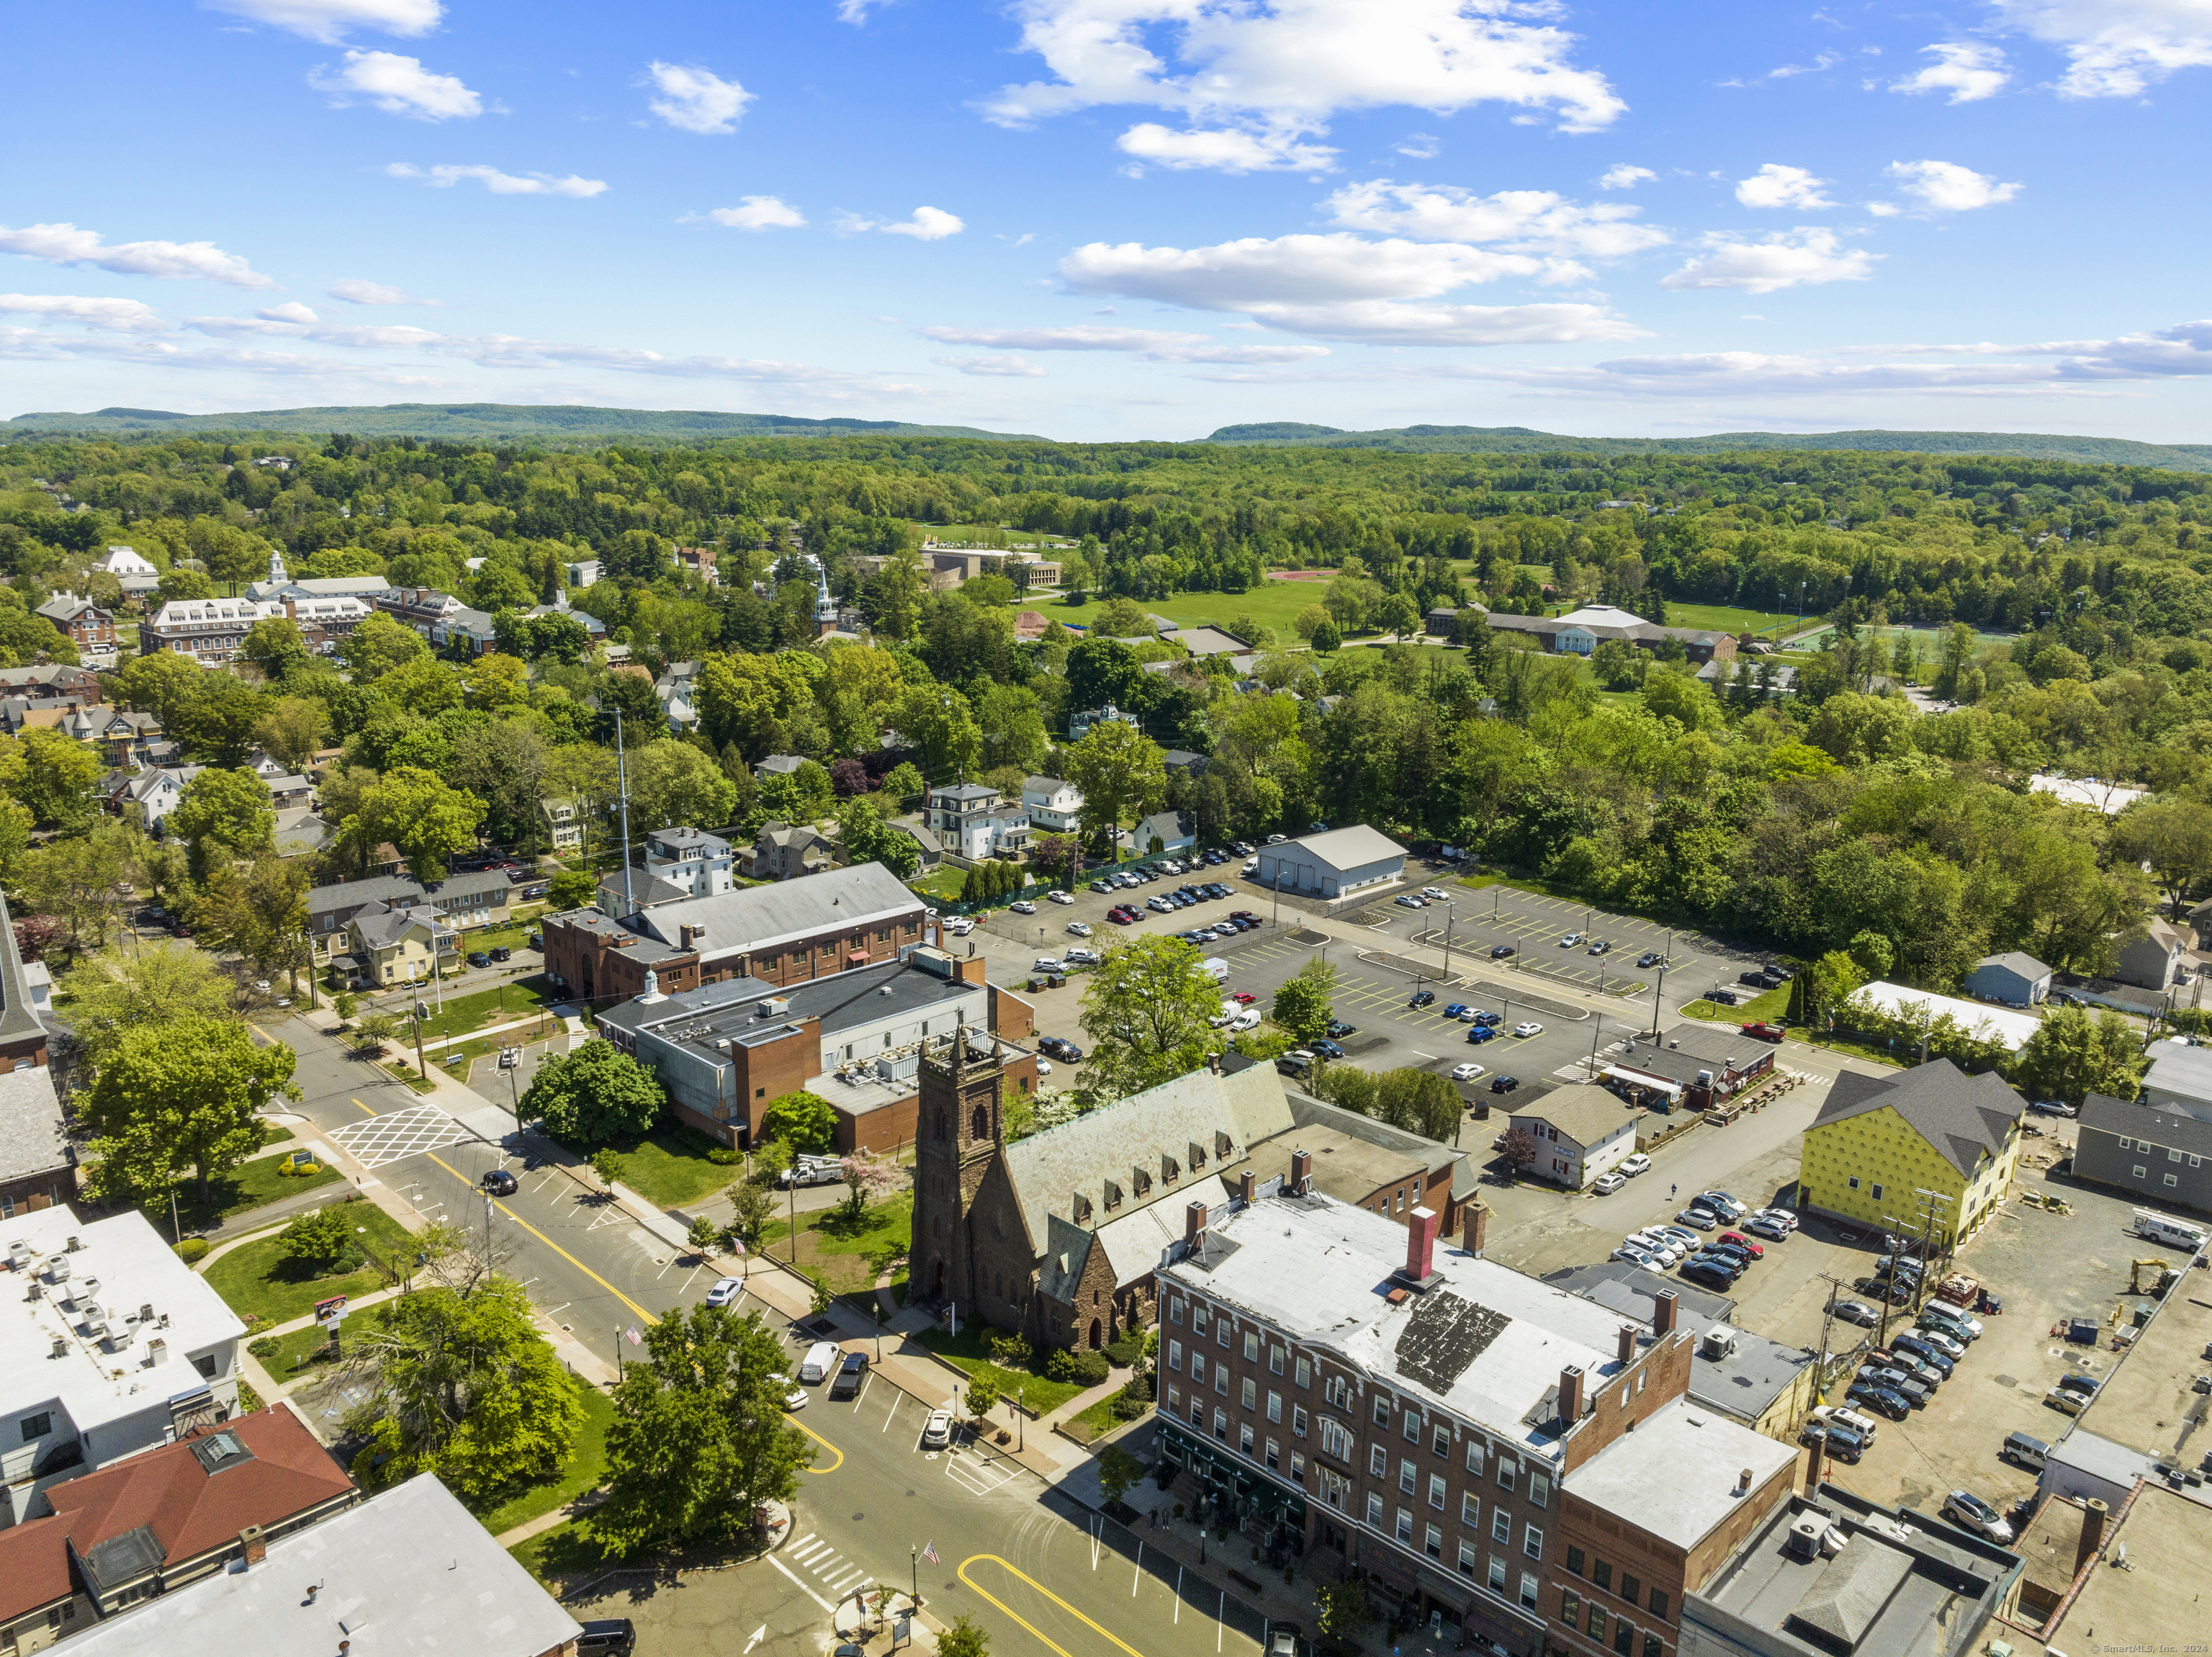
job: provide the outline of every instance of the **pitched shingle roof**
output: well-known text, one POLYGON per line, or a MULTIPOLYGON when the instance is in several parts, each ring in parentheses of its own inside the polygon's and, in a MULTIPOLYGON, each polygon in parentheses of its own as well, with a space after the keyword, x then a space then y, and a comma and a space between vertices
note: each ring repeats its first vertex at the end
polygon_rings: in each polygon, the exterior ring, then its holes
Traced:
POLYGON ((2083 1100, 2079 1117, 2081 1132, 2100 1131, 2134 1139, 2145 1139, 2166 1149, 2178 1149, 2189 1155, 2212 1155, 2212 1124, 2194 1117, 2137 1102, 2123 1101, 2110 1096, 2091 1093, 2083 1100))
POLYGON ((1995 966, 2005 969, 2031 981, 2051 976, 2052 969, 2024 953, 2014 951, 1985 956, 1976 963, 1976 967, 1995 966))
POLYGON ((74 1159, 49 1069, 35 1064, 0 1074, 0 1180, 41 1173, 70 1166, 74 1159))
POLYGON ((1968 1076, 1948 1059, 1938 1058, 1895 1076, 1874 1077, 1847 1070, 1838 1075, 1814 1124, 1814 1129, 1890 1107, 1964 1175, 1971 1176, 1983 1154, 1997 1155, 2023 1111, 2023 1100, 1993 1072, 1968 1076))

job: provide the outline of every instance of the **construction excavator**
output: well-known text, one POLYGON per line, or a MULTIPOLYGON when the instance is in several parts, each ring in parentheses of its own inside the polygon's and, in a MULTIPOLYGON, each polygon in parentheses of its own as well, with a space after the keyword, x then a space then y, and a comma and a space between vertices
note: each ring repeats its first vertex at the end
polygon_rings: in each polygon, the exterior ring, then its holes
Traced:
POLYGON ((2131 1264, 2130 1294, 2160 1293, 2176 1274, 2167 1260, 2156 1257, 2135 1258, 2131 1264), (2152 1273, 2153 1287, 2147 1292, 2142 1286, 2141 1278, 2147 1269, 2152 1273))

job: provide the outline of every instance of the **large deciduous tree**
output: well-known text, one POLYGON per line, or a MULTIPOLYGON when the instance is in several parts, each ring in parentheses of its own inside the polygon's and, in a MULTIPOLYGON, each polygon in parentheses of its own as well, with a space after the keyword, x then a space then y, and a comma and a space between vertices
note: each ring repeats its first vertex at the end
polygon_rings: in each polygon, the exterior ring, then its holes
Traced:
POLYGON ((1182 1075, 1203 1064, 1212 1047, 1210 1020, 1218 1011, 1221 997, 1218 982, 1203 968, 1198 950, 1172 936, 1147 936, 1108 949, 1103 961, 1086 981, 1079 1019, 1093 1045, 1081 1073, 1081 1091, 1098 1102, 1109 1102, 1182 1075))
POLYGON ((737 801, 738 789, 711 758, 686 742, 665 738, 631 750, 626 760, 629 784, 631 826, 637 832, 672 825, 719 828, 729 822, 737 801))
POLYGON ((540 1065, 521 1102, 524 1113, 541 1119, 552 1137, 574 1148, 587 1148, 641 1136, 658 1123, 665 1104, 665 1093, 653 1072, 604 1039, 592 1039, 572 1052, 547 1058, 540 1065))
POLYGON ((228 1011, 232 986, 216 970, 212 955, 191 945, 156 941, 109 947, 82 961, 64 975, 60 987, 68 998, 82 1063, 95 1072, 132 1029, 157 1027, 185 1020, 222 1020, 228 1011))
POLYGON ((812 1452, 808 1439, 785 1421, 783 1398, 789 1382, 781 1342, 754 1314, 740 1319, 726 1307, 697 1306, 672 1313, 646 1332, 646 1357, 630 1363, 613 1397, 616 1417, 607 1430, 610 1493, 591 1520, 593 1532, 619 1552, 731 1542, 752 1532, 754 1508, 763 1502, 789 1499, 812 1452))
POLYGON ((470 793, 449 787, 442 778, 418 767, 399 765, 361 791, 354 813, 341 825, 340 838, 364 868, 377 844, 389 843, 407 861, 416 880, 429 885, 445 879, 448 857, 473 847, 487 811, 483 802, 470 793))
POLYGON ((193 878, 204 881, 215 863, 247 859, 274 850, 275 813, 269 788, 260 777, 249 770, 202 770, 186 785, 165 825, 169 833, 186 844, 193 878))
POLYGON ((1080 818, 1088 847, 1093 855, 1109 855, 1114 847, 1113 832, 1124 815, 1141 815, 1157 808, 1165 793, 1164 752, 1137 728, 1116 719, 1096 722, 1066 754, 1066 777, 1082 790, 1084 798, 1080 818))
POLYGON ((405 1294, 385 1310, 377 1331, 357 1342, 354 1368, 370 1389, 349 1416, 348 1426, 365 1441, 351 1470, 366 1489, 380 1489, 422 1472, 432 1472, 464 1500, 477 1504, 555 1474, 574 1451, 585 1419, 575 1382, 535 1325, 527 1295, 514 1279, 488 1273, 464 1288, 441 1284, 405 1294))
POLYGON ((262 1145, 258 1112, 289 1085, 296 1061, 293 1049, 283 1042, 258 1046, 242 1023, 190 1016, 164 1024, 127 1028, 103 1062, 85 1113, 96 1160, 88 1185, 103 1200, 123 1201, 164 1189, 188 1173, 204 1201, 212 1176, 234 1167, 262 1145))
POLYGON ((1273 997, 1271 1015, 1275 1022, 1302 1043, 1324 1038, 1334 1018, 1332 998, 1336 978, 1336 967, 1317 959, 1308 963, 1279 987, 1273 997))
POLYGON ((2094 1014, 2081 1007, 2060 1007, 2049 1010, 2039 1027, 2021 1047, 2012 1066, 2013 1077, 2034 1097, 2062 1100, 2077 1106, 2087 1093, 2096 1093, 2124 1100, 2135 1098, 2148 1062, 2137 1033, 2115 1012, 2103 1008, 2094 1014))

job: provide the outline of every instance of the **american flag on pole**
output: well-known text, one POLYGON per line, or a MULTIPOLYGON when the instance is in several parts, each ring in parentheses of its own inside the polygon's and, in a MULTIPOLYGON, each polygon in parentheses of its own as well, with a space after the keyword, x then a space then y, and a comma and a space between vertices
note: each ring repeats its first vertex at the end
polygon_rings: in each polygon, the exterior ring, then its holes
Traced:
POLYGON ((636 1326, 634 1325, 625 1331, 625 1338, 634 1346, 641 1344, 641 1335, 636 1326))
POLYGON ((939 1564, 940 1561, 932 1541, 925 1544, 921 1552, 921 1556, 927 1559, 933 1565, 939 1564))

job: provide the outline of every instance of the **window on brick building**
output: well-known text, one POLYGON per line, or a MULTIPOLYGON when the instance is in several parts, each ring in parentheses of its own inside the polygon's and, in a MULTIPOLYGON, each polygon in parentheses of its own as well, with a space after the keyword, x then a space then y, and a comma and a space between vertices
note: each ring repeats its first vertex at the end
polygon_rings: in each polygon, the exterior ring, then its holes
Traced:
POLYGON ((1407 1441, 1419 1443, 1421 1429, 1421 1416, 1409 1410, 1403 1418, 1403 1436, 1407 1441))
POLYGON ((1291 1429, 1294 1435, 1304 1436, 1307 1431, 1308 1416, 1304 1407, 1294 1404, 1291 1412, 1291 1429))
POLYGON ((1254 1429, 1248 1424, 1240 1424, 1239 1434, 1239 1451, 1249 1459, 1253 1455, 1255 1442, 1254 1429))
POLYGON ((1603 1608, 1593 1603, 1588 1608, 1586 1630, 1591 1638, 1601 1643, 1607 1636, 1608 1623, 1607 1614, 1603 1608))
POLYGON ((1620 1597, 1630 1604, 1638 1604, 1640 1599, 1641 1585, 1637 1577, 1624 1571, 1621 1577, 1620 1597))
POLYGON ((1366 1521, 1370 1526, 1378 1530, 1382 1527, 1384 1518, 1384 1504, 1380 1494, 1370 1492, 1367 1495, 1366 1521))
POLYGON ((1644 1636, 1642 1657, 1663 1657, 1663 1647, 1660 1636, 1647 1630, 1644 1636))
POLYGON ((1267 1396, 1267 1417, 1272 1422, 1279 1422, 1281 1419, 1281 1399, 1279 1394, 1271 1390, 1267 1396))
POLYGON ((1212 1434, 1218 1440, 1225 1443, 1227 1440, 1227 1419, 1225 1411, 1217 1408, 1213 1412, 1212 1420, 1212 1434))
POLYGON ((1667 1619, 1668 1611, 1668 1599, 1667 1593, 1655 1587, 1650 1593, 1650 1609, 1653 1614, 1663 1621, 1667 1619))
POLYGON ((1540 1508, 1547 1506, 1550 1483, 1549 1475, 1532 1470, 1529 1477, 1528 1496, 1532 1505, 1540 1508))
POLYGON ((1465 1461, 1467 1471, 1472 1475, 1478 1477, 1481 1476, 1484 1469, 1485 1450, 1481 1442, 1470 1440, 1467 1447, 1465 1461))
POLYGON ((1258 1355, 1258 1338, 1256 1333, 1248 1331, 1243 1337, 1243 1355, 1246 1361, 1252 1362, 1256 1361, 1258 1355))
POLYGON ((1310 1385, 1310 1362, 1302 1355, 1295 1360, 1294 1371, 1295 1384, 1302 1389, 1310 1385))
POLYGON ((1445 1481, 1439 1476, 1431 1475, 1429 1481, 1428 1496, 1429 1505, 1435 1509, 1441 1510, 1446 1506, 1447 1490, 1445 1481))
POLYGON ((1443 1555, 1443 1532, 1439 1527, 1431 1524, 1425 1527, 1425 1550, 1429 1557, 1441 1561, 1443 1555))
POLYGON ((1206 1378, 1206 1359, 1194 1352, 1190 1360, 1189 1375, 1194 1385, 1202 1385, 1206 1378))
POLYGON ((1613 1648, 1621 1657, 1634 1657, 1634 1644, 1636 1630, 1632 1625, 1625 1621, 1616 1621, 1613 1648))
POLYGON ((1408 1509, 1399 1508, 1396 1511, 1395 1534, 1400 1542, 1410 1544, 1413 1538, 1413 1515, 1408 1509))
POLYGON ((1530 1558, 1541 1560, 1544 1532, 1533 1525, 1529 1525, 1525 1527, 1523 1547, 1524 1554, 1530 1558))
POLYGON ((1569 1588, 1562 1588, 1559 1620, 1571 1629, 1577 1626, 1581 1613, 1581 1598, 1576 1592, 1569 1588))
POLYGON ((1511 1521, 1510 1514, 1503 1508, 1493 1508, 1492 1534, 1494 1541, 1503 1544, 1510 1544, 1511 1533, 1511 1521))
POLYGON ((1214 1390, 1218 1393, 1225 1395, 1228 1390, 1229 1372, 1225 1365, 1217 1362, 1214 1368, 1214 1390))
POLYGON ((1388 1428, 1391 1411, 1390 1402, 1386 1398, 1379 1396, 1375 1399, 1374 1412, 1374 1423, 1378 1427, 1388 1428))
POLYGON ((1504 1558, 1493 1555, 1489 1558, 1488 1581, 1491 1590, 1502 1595, 1505 1591, 1507 1585, 1507 1567, 1504 1558))
POLYGON ((1475 1551, 1469 1544, 1463 1540, 1460 1543, 1458 1550, 1457 1569, 1462 1575, 1472 1581, 1477 1576, 1477 1556, 1475 1551))
POLYGON ((1284 1372, 1284 1349, 1279 1346, 1271 1346, 1269 1364, 1270 1373, 1280 1376, 1284 1372))
POLYGON ((1470 1493, 1462 1493, 1462 1521, 1464 1526, 1472 1528, 1479 1526, 1480 1521, 1480 1504, 1479 1499, 1470 1493))
POLYGON ((1371 1447, 1370 1470, 1371 1477, 1381 1477, 1388 1476, 1388 1451, 1378 1445, 1371 1447))
POLYGON ((1610 1591, 1612 1585, 1612 1567, 1608 1562, 1600 1560, 1594 1563, 1591 1573, 1591 1578, 1598 1587, 1610 1591))
POLYGON ((1401 1491, 1409 1496, 1414 1493, 1417 1483, 1417 1476, 1413 1463, 1408 1459, 1401 1462, 1399 1478, 1399 1485, 1401 1491))
POLYGON ((1243 1409, 1249 1410, 1256 1406, 1256 1389, 1255 1381, 1249 1376, 1243 1379, 1240 1388, 1240 1402, 1243 1409))

